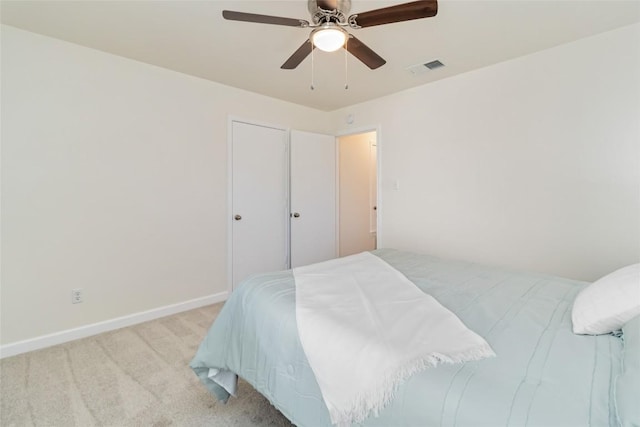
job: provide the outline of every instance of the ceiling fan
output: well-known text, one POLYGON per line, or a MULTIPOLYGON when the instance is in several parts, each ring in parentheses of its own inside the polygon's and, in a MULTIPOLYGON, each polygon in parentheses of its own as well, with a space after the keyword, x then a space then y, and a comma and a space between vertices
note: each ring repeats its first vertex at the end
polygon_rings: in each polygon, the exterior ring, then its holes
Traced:
POLYGON ((310 22, 306 20, 225 10, 221 13, 225 19, 230 20, 297 27, 304 28, 312 28, 309 38, 290 56, 280 68, 285 69, 295 69, 316 47, 329 52, 344 48, 371 69, 375 69, 385 64, 385 60, 354 36, 346 31, 344 27, 355 29, 436 16, 438 8, 437 0, 421 0, 368 11, 348 16, 351 6, 351 0, 308 0, 308 8, 312 17, 310 22))

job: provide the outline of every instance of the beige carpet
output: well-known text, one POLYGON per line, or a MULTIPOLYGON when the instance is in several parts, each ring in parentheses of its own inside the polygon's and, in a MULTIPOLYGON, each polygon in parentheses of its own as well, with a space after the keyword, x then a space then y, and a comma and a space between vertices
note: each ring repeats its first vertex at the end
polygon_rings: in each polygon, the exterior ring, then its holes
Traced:
POLYGON ((210 306, 65 344, 0 360, 0 390, 1 394, 0 423, 3 427, 14 426, 276 426, 291 426, 284 416, 246 382, 240 382, 238 398, 231 398, 228 404, 221 404, 204 388, 188 366, 199 344, 223 304, 210 306))

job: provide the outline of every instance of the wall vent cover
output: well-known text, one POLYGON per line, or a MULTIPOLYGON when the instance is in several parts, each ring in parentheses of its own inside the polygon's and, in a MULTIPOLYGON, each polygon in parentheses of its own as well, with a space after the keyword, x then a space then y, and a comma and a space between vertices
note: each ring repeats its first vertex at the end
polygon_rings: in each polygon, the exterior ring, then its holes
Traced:
POLYGON ((446 66, 439 60, 435 60, 425 63, 418 64, 405 68, 414 75, 420 75, 425 73, 430 70, 434 70, 446 66))

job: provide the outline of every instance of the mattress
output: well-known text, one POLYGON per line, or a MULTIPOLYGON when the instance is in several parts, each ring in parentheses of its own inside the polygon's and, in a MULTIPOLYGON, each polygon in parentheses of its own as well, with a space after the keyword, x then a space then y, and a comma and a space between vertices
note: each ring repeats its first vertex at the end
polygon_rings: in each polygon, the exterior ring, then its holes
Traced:
MULTIPOLYGON (((519 272, 388 249, 372 251, 454 313, 471 329, 486 339, 496 353, 495 358, 428 369, 411 377, 398 388, 394 399, 378 414, 371 414, 360 426, 430 426, 435 425, 468 426, 524 425, 537 426, 589 426, 618 425, 614 403, 615 378, 621 373, 622 340, 614 335, 592 336, 574 335, 571 330, 571 306, 576 295, 587 283, 546 275, 519 272)), ((291 270, 253 276, 245 281, 229 298, 198 350, 190 365, 206 387, 221 400, 229 399, 229 393, 208 377, 211 369, 235 373, 251 384, 297 426, 331 426, 329 416, 319 389, 299 341, 295 313, 295 286, 291 270)))

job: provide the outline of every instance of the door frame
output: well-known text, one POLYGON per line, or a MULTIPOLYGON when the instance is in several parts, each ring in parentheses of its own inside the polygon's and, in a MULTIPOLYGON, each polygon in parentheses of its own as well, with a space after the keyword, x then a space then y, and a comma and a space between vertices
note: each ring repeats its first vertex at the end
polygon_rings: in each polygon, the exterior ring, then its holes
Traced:
POLYGON ((381 153, 382 139, 382 132, 380 124, 376 125, 364 126, 351 129, 346 129, 336 133, 335 137, 336 139, 336 253, 339 253, 340 242, 339 237, 340 228, 339 213, 339 188, 339 138, 352 135, 375 132, 376 136, 376 204, 376 248, 382 247, 381 219, 383 211, 382 206, 381 185, 382 181, 381 177, 382 165, 382 157, 381 153))
MULTIPOLYGON (((233 123, 239 123, 270 128, 284 131, 286 135, 286 143, 285 141, 287 165, 289 161, 290 140, 291 128, 271 123, 254 120, 232 115, 228 115, 227 120, 227 288, 229 296, 233 291, 233 198, 233 123)), ((290 266, 290 225, 287 221, 285 241, 286 243, 286 264, 290 266)), ((286 193, 286 211, 290 212, 290 196, 286 193)), ((286 177, 286 187, 289 188, 289 175, 287 172, 286 177)))

